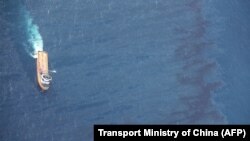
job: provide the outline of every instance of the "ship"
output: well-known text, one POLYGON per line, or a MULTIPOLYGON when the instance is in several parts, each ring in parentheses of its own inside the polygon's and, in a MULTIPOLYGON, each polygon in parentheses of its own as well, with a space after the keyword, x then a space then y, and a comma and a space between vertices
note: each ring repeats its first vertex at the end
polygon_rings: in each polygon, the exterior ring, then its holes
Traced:
POLYGON ((37 80, 38 84, 42 91, 45 91, 49 89, 52 79, 51 75, 49 74, 48 61, 48 53, 45 51, 38 51, 37 56, 36 64, 37 72, 37 80))

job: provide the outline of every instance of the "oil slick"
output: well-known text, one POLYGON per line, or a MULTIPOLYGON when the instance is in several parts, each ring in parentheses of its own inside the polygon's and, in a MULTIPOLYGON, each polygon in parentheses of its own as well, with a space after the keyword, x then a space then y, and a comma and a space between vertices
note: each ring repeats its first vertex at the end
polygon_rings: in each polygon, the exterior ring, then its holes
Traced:
POLYGON ((209 58, 205 55, 207 51, 213 49, 213 42, 209 41, 205 36, 209 25, 209 21, 207 21, 203 15, 202 2, 198 0, 193 0, 186 3, 186 8, 192 17, 194 22, 189 25, 191 28, 184 27, 180 27, 176 28, 176 32, 183 36, 178 39, 180 44, 176 47, 175 54, 176 58, 181 62, 182 66, 180 71, 176 75, 177 80, 181 86, 192 90, 194 94, 187 94, 184 90, 179 98, 186 106, 190 110, 186 110, 190 113, 185 113, 185 115, 189 115, 188 123, 203 123, 209 121, 212 123, 221 123, 225 122, 225 118, 215 107, 212 99, 212 95, 214 91, 221 87, 223 83, 222 81, 214 78, 216 74, 217 65, 218 65, 216 61, 209 58))

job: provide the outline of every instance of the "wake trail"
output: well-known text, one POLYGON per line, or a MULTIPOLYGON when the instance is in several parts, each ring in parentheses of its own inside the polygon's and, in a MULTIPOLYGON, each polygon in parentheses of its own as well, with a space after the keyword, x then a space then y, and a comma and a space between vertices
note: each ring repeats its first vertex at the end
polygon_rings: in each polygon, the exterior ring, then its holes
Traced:
POLYGON ((26 45, 26 50, 29 55, 34 58, 37 58, 37 55, 38 51, 43 51, 43 40, 41 35, 39 31, 39 27, 35 24, 34 24, 33 20, 28 11, 25 12, 25 17, 26 31, 28 39, 28 45, 26 45))
MULTIPOLYGON (((33 58, 37 58, 38 51, 43 51, 43 40, 41 35, 39 31, 39 26, 33 22, 33 19, 28 11, 24 8, 23 7, 25 29, 27 40, 27 42, 25 44, 25 49, 28 54, 33 58)), ((50 71, 50 73, 54 73, 58 72, 54 69, 50 71)))

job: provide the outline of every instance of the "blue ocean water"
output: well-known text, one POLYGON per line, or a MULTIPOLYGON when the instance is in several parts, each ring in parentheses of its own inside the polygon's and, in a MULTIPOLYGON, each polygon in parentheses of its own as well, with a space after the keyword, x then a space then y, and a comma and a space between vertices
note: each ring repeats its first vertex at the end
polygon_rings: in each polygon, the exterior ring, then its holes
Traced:
POLYGON ((249 65, 249 45, 250 41, 249 12, 250 2, 243 0, 223 0, 219 1, 193 0, 188 1, 164 0, 128 0, 124 1, 106 0, 73 0, 69 1, 55 0, 20 0, 14 1, 0 0, 0 96, 0 140, 61 140, 93 140, 93 125, 98 123, 105 124, 180 124, 184 123, 227 124, 235 123, 246 124, 250 123, 249 93, 250 75, 248 75, 249 65), (49 54, 49 68, 58 72, 53 75, 53 84, 48 92, 42 93, 37 86, 35 75, 35 52, 39 50, 46 50, 49 54))

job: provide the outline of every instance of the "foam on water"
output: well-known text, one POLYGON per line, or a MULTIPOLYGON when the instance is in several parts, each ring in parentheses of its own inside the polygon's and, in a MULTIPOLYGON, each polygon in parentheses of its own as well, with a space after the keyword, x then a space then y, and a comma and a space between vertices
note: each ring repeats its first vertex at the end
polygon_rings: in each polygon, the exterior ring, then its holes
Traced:
POLYGON ((34 25, 33 20, 28 12, 26 12, 25 17, 26 23, 26 27, 28 39, 28 44, 26 48, 26 50, 29 54, 31 56, 34 58, 37 58, 37 52, 39 51, 43 51, 43 40, 41 34, 39 32, 39 28, 35 23, 34 25))

